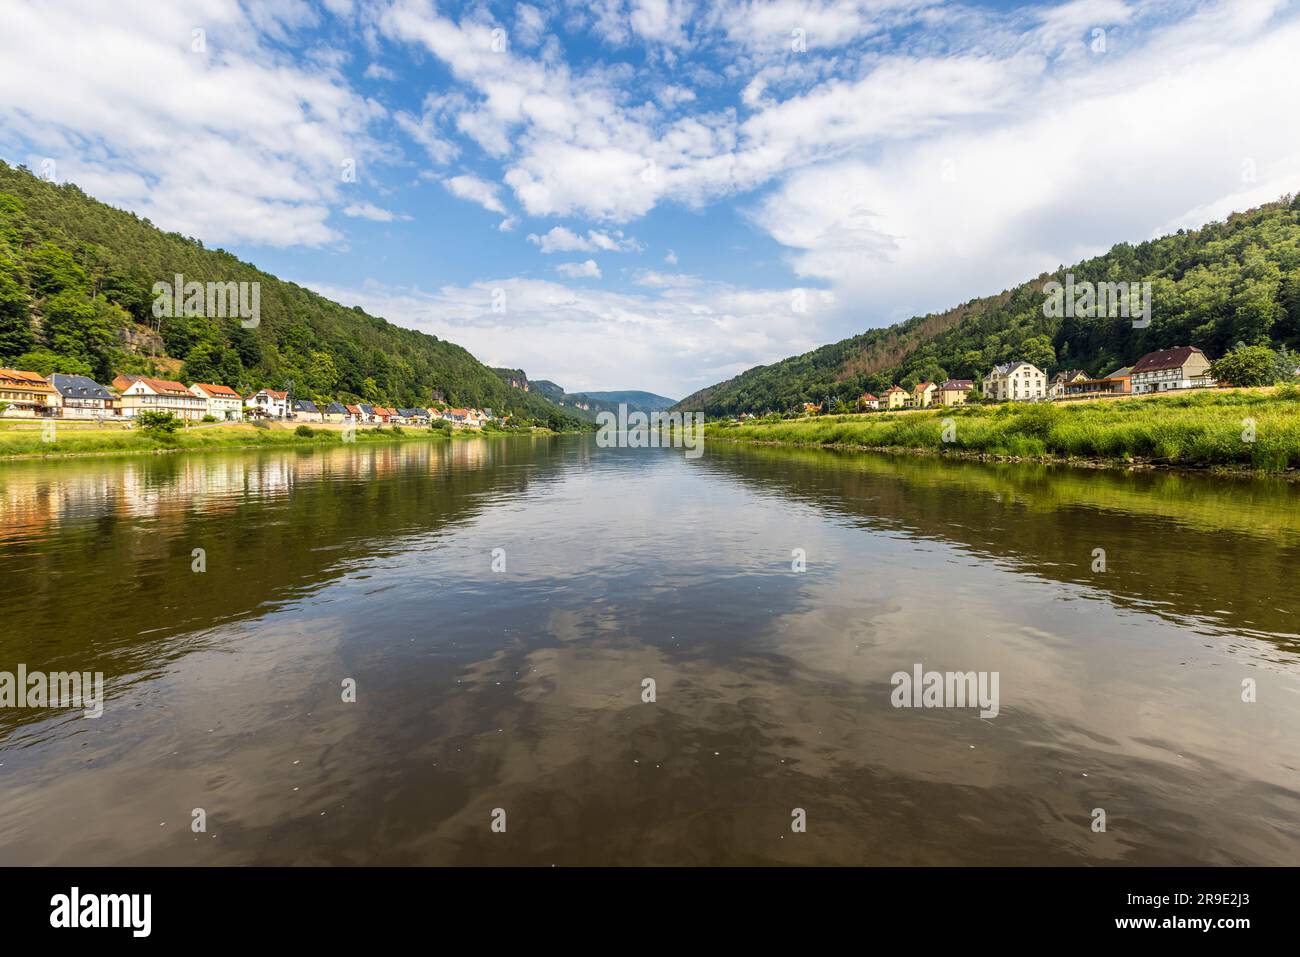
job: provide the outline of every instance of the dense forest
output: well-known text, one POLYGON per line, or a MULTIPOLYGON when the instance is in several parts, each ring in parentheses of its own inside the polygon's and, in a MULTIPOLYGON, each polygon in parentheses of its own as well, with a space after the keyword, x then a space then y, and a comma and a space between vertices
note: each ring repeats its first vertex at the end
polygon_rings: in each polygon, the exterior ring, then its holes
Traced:
POLYGON ((225 251, 207 249, 200 241, 160 230, 148 220, 93 200, 73 184, 53 184, 0 161, 0 365, 49 374, 56 371, 85 374, 106 382, 118 373, 148 374, 228 385, 246 394, 259 388, 292 389, 295 395, 320 400, 364 401, 387 406, 426 406, 435 401, 510 412, 517 418, 569 428, 578 422, 542 395, 515 390, 461 347, 428 334, 395 326, 356 307, 348 308, 264 272, 225 251), (180 274, 189 282, 260 282, 260 324, 244 329, 238 318, 154 317, 152 285, 180 274))
POLYGON ((1016 359, 1028 360, 1049 372, 1077 368, 1102 376, 1150 351, 1178 345, 1196 345, 1216 359, 1240 343, 1300 348, 1300 196, 1288 198, 1229 217, 1227 221, 1137 244, 1121 243, 1101 256, 1045 274, 1001 294, 972 301, 954 309, 878 329, 766 366, 761 366, 687 397, 677 407, 717 415, 743 412, 786 411, 803 402, 851 402, 864 391, 880 392, 896 382, 906 387, 923 380, 942 381, 950 377, 980 380, 992 365, 1016 359), (1122 316, 1090 318, 1046 316, 1044 285, 1053 280, 1064 283, 1069 272, 1077 283, 1151 282, 1151 322, 1141 329, 1122 316))

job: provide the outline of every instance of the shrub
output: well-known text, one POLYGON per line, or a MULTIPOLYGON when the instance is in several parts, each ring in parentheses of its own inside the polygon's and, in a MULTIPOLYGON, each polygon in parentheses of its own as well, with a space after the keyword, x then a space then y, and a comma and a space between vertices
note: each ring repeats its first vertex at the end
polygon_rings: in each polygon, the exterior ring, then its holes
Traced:
POLYGON ((152 410, 142 410, 137 413, 136 420, 139 426, 143 429, 159 435, 168 435, 175 432, 183 423, 174 417, 170 413, 152 410))
POLYGON ((295 428, 295 435, 306 438, 311 438, 317 433, 309 425, 301 424, 295 428))

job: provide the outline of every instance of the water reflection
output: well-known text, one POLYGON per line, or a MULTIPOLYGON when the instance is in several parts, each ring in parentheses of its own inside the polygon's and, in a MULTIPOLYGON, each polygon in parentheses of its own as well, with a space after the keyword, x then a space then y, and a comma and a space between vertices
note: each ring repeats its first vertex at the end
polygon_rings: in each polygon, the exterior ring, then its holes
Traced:
POLYGON ((5 528, 0 560, 4 621, 33 623, 5 634, 4 661, 106 671, 111 700, 99 721, 0 711, 0 858, 23 863, 1290 863, 1296 863, 1300 708, 1294 598, 1286 584, 1300 530, 1290 486, 713 447, 695 462, 665 450, 596 450, 588 440, 566 438, 21 465, 0 469, 5 528), (1000 671, 1003 713, 991 722, 962 710, 900 711, 889 707, 889 674, 921 661, 928 667, 1000 671), (191 808, 207 810, 209 833, 189 832, 191 808), (1258 703, 1240 702, 1241 677, 1258 680, 1258 703), (793 807, 808 810, 808 834, 790 833, 793 807), (507 835, 487 828, 495 807, 508 810, 507 835), (1092 833, 1090 811, 1107 808, 1108 833, 1092 833), (1107 549, 1107 573, 1090 572, 1092 548, 1107 549), (207 573, 190 571, 192 548, 207 549, 207 573), (341 702, 342 679, 357 680, 357 704, 341 702), (790 572, 792 549, 807 552, 807 573, 790 572), (641 702, 643 678, 656 679, 657 701, 641 702), (506 572, 491 572, 492 549, 505 548, 506 572))

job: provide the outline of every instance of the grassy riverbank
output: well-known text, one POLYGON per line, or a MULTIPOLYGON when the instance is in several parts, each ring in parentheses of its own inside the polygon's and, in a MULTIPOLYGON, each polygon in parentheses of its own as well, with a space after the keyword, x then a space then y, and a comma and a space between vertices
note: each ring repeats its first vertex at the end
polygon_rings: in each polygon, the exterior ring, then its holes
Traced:
MULTIPOLYGON (((38 423, 7 423, 0 426, 0 459, 13 459, 94 455, 139 454, 179 451, 269 447, 307 447, 338 444, 343 441, 343 428, 336 425, 311 425, 311 435, 298 433, 296 425, 275 423, 263 427, 246 424, 196 426, 166 434, 135 428, 123 428, 120 424, 104 427, 74 423, 57 423, 51 441, 47 441, 38 423)), ((366 427, 355 429, 356 444, 429 441, 442 442, 465 438, 520 433, 432 430, 427 427, 403 426, 399 429, 366 427)))
POLYGON ((1118 464, 1146 463, 1182 467, 1237 467, 1273 473, 1300 467, 1300 388, 1284 387, 1271 390, 1222 390, 1070 404, 1008 404, 899 413, 875 413, 747 424, 712 423, 705 430, 709 438, 799 446, 819 446, 893 450, 919 450, 945 454, 1030 459, 1086 460, 1118 464))

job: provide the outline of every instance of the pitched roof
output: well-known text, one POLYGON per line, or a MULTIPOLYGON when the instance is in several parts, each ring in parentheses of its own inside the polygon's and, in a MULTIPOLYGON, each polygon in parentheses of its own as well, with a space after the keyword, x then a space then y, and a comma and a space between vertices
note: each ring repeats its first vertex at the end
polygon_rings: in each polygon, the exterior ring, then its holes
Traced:
POLYGON ((363 412, 362 406, 357 405, 346 405, 345 407, 348 412, 355 415, 363 412))
POLYGON ((112 393, 104 386, 85 376, 69 374, 55 373, 49 379, 50 384, 64 397, 75 398, 91 398, 107 400, 113 398, 112 393))
POLYGON ((329 414, 345 414, 348 412, 348 408, 336 401, 329 403, 323 411, 329 414))
POLYGON ((298 399, 293 403, 295 411, 312 412, 320 412, 314 401, 307 399, 298 399))
POLYGON ((919 390, 924 391, 932 387, 936 387, 934 382, 927 380, 915 384, 913 391, 919 390))
POLYGON ((201 390, 206 394, 213 397, 232 398, 240 398, 239 394, 231 388, 224 385, 204 383, 194 383, 193 387, 201 390))
POLYGON ((0 368, 0 378, 7 379, 22 385, 48 391, 52 388, 50 382, 35 372, 0 368))
POLYGON ((891 385, 891 387, 887 390, 885 394, 893 393, 897 392, 904 393, 907 391, 896 385, 891 385))
POLYGON ((1132 367, 1132 374, 1180 368, 1195 354, 1204 355, 1199 348, 1190 346, 1181 346, 1168 349, 1155 351, 1142 356, 1132 367))
POLYGON ((1109 378, 1109 379, 1125 377, 1131 377, 1132 371, 1132 367, 1127 366, 1116 369, 1116 370, 1101 378, 1109 378))
POLYGON ((1062 382, 1063 383, 1073 381, 1081 376, 1088 378, 1086 373, 1083 369, 1059 370, 1052 378, 1052 383, 1062 382))
POLYGON ((193 398, 193 394, 181 383, 171 380, 165 380, 148 377, 140 377, 136 382, 142 382, 156 393, 163 395, 183 395, 193 398))
POLYGON ((865 393, 860 397, 860 401, 878 401, 878 398, 874 395, 870 393, 865 393))
POLYGON ((962 379, 949 379, 939 386, 940 391, 970 391, 973 387, 973 381, 962 379))

